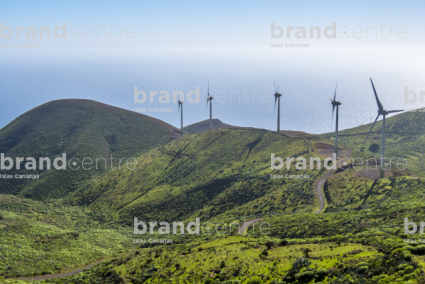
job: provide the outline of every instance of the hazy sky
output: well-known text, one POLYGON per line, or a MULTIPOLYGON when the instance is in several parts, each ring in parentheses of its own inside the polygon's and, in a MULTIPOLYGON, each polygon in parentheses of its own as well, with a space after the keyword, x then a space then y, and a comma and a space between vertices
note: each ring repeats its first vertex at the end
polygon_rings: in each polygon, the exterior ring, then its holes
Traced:
MULTIPOLYGON (((217 96, 213 102, 213 116, 231 124, 274 129, 276 123, 273 117, 273 100, 266 95, 274 93, 273 80, 279 85, 282 93, 282 125, 284 129, 302 130, 316 133, 330 130, 330 101, 337 79, 343 108, 348 115, 341 119, 342 129, 369 122, 376 112, 368 77, 373 77, 385 108, 398 108, 425 107, 425 102, 406 103, 404 99, 404 87, 419 93, 424 90, 424 18, 425 2, 419 1, 295 1, 92 1, 9 1, 3 3, 0 12, 1 31, 0 36, 0 128, 21 114, 41 104, 55 99, 72 98, 92 99, 127 109, 146 108, 146 114, 179 126, 176 103, 159 103, 157 94, 152 104, 147 100, 144 104, 134 102, 134 87, 145 91, 170 92, 181 90, 186 94, 199 86, 201 97, 206 90, 208 78, 213 96, 217 96), (173 113, 151 113, 148 108, 171 108, 173 113), (316 27, 311 39, 310 27, 316 27), (43 39, 39 30, 44 28, 43 39), (33 45, 24 48, 18 45, 33 45)), ((203 100, 198 104, 188 102, 185 97, 185 125, 209 118, 203 100)))

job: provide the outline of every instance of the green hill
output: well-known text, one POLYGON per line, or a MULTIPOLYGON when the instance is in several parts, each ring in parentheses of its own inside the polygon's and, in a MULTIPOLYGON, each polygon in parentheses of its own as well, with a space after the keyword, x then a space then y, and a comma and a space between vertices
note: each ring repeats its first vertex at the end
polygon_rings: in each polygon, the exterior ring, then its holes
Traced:
MULTIPOLYGON (((50 283, 181 283, 283 283, 424 283, 425 246, 419 243, 405 243, 403 239, 424 239, 419 230, 413 235, 403 233, 405 216, 418 224, 425 219, 423 187, 424 180, 409 173, 422 174, 424 150, 425 113, 403 113, 387 119, 387 157, 399 157, 408 159, 408 171, 387 171, 388 178, 375 180, 372 172, 353 169, 338 170, 324 182, 323 192, 326 199, 326 208, 319 214, 314 214, 319 206, 314 184, 327 170, 323 169, 296 170, 293 161, 288 169, 271 170, 271 152, 284 160, 288 157, 322 157, 332 154, 332 133, 316 135, 292 131, 277 132, 248 128, 226 128, 179 136, 176 129, 160 121, 141 115, 91 101, 63 100, 44 105, 21 116, 0 131, 0 144, 8 157, 56 157, 67 152, 67 158, 97 157, 113 154, 115 158, 134 157, 138 163, 135 168, 120 167, 115 159, 114 170, 82 171, 45 171, 40 174, 40 180, 30 181, 0 179, 1 191, 44 200, 38 201, 0 194, 0 235, 2 242, 0 277, 42 274, 69 270, 103 258, 119 256, 74 276, 44 281, 50 283), (160 235, 156 232, 136 237, 173 239, 171 244, 133 243, 132 225, 134 216, 143 221, 192 221, 196 218, 225 226, 234 221, 241 223, 260 214, 270 226, 268 235, 249 229, 246 236, 235 235, 237 226, 223 234, 176 234, 160 235), (291 178, 286 175, 307 176, 291 178)), ((368 158, 379 156, 380 126, 379 121, 365 148, 360 148, 371 125, 365 125, 342 131, 340 135, 341 156, 368 158)), ((192 129, 201 129, 202 123, 192 129)))
MULTIPOLYGON (((187 126, 183 128, 184 131, 190 134, 200 133, 209 131, 210 129, 210 121, 208 118, 207 120, 201 121, 187 126)), ((226 124, 222 122, 218 119, 213 119, 212 122, 213 130, 220 129, 234 128, 238 128, 238 127, 226 124)))
MULTIPOLYGON (((17 118, 0 130, 0 150, 7 157, 12 158, 15 164, 11 170, 2 170, 0 174, 16 175, 14 174, 39 175, 39 179, 0 179, 0 193, 19 194, 26 197, 35 199, 50 198, 58 198, 64 196, 75 189, 86 180, 98 174, 119 166, 119 157, 123 166, 129 157, 137 157, 150 150, 169 142, 176 129, 170 125, 156 119, 140 114, 90 100, 78 100, 69 99, 48 102, 25 113, 17 118), (23 162, 20 170, 16 170, 16 157, 34 157, 37 162, 36 170, 26 170, 23 162), (53 168, 53 159, 60 156, 65 152, 68 163, 66 170, 57 170, 53 168), (51 159, 51 170, 41 169, 38 164, 40 157, 47 157, 51 159), (81 167, 83 158, 89 158, 93 161, 92 170, 86 170, 81 167), (78 163, 74 166, 70 164, 71 160, 78 163), (96 168, 96 157, 98 163, 96 168)), ((85 165, 86 169, 91 165, 85 165)), ((91 161, 85 160, 86 164, 91 161)))
MULTIPOLYGON (((413 112, 406 112, 387 118, 386 119, 386 146, 385 150, 386 162, 389 162, 389 158, 394 158, 393 162, 400 158, 404 158, 407 160, 408 170, 420 176, 425 176, 424 167, 425 169, 425 113, 423 109, 413 112)), ((376 157, 379 161, 380 153, 382 127, 382 120, 378 120, 364 147, 363 143, 372 125, 372 123, 345 130, 339 132, 339 143, 353 149, 353 157, 376 157), (371 145, 375 144, 376 150, 371 145)), ((333 140, 334 132, 321 135, 328 140, 333 140)))
POLYGON ((302 156, 308 158, 311 154, 311 142, 303 138, 293 138, 270 131, 250 129, 222 129, 199 134, 187 135, 142 155, 138 160, 138 167, 132 171, 124 168, 120 171, 111 171, 92 180, 70 197, 78 204, 84 204, 93 209, 100 208, 108 208, 120 215, 127 216, 130 220, 136 216, 150 220, 185 220, 199 215, 204 221, 219 216, 223 218, 225 214, 238 215, 258 214, 270 210, 278 212, 292 212, 297 211, 312 212, 318 205, 314 195, 313 184, 316 176, 323 174, 323 170, 296 170, 293 163, 290 169, 271 170, 271 152, 281 158, 302 156), (271 174, 309 175, 309 178, 270 178, 271 174))

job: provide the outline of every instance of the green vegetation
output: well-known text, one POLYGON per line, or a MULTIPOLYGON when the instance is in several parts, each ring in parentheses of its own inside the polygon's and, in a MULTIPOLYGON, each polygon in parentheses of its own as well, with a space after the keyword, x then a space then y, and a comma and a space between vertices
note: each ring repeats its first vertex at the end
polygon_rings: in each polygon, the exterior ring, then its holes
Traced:
MULTIPOLYGON (((8 157, 57 157, 61 152, 71 153, 67 158, 108 156, 137 158, 138 166, 133 170, 125 168, 106 171, 45 171, 37 181, 0 179, 0 204, 0 277, 4 283, 235 283, 245 284, 266 283, 425 283, 425 243, 406 241, 423 239, 420 231, 412 235, 404 233, 404 217, 416 223, 425 222, 425 180, 405 171, 391 171, 388 178, 373 181, 371 171, 338 169, 325 183, 323 189, 326 207, 320 214, 314 214, 319 205, 313 183, 328 170, 318 169, 297 170, 293 161, 289 169, 271 170, 270 153, 280 158, 293 157, 324 157, 332 152, 333 145, 327 144, 333 134, 315 135, 290 131, 278 133, 260 129, 230 128, 173 137, 175 128, 149 117, 89 101, 62 100, 45 104, 21 116, 0 131, 0 145, 8 157), (133 217, 147 223, 151 221, 188 222, 200 217, 201 222, 220 223, 219 232, 226 233, 161 235, 156 232, 134 236, 133 231, 133 217), (14 280, 10 278, 72 271, 100 260, 104 262, 80 273, 62 278, 34 281, 14 280), (260 216, 270 225, 267 235, 260 232, 258 225, 249 227, 245 235, 236 234, 237 225, 260 216), (172 243, 134 243, 133 239, 169 239, 172 243), (284 175, 309 175, 310 179, 285 178, 284 175), (284 178, 270 178, 281 174, 284 178)), ((425 130, 423 113, 404 113, 387 119, 387 157, 407 158, 409 170, 423 176, 423 137, 425 130)), ((353 148, 352 157, 370 158, 379 156, 380 132, 379 122, 364 149, 360 149, 370 124, 341 132, 340 145, 353 148)), ((187 127, 200 130, 209 120, 187 127)))
MULTIPOLYGON (((210 120, 208 119, 183 127, 183 131, 192 134, 205 132, 210 130, 210 120)), ((239 128, 234 126, 226 124, 222 122, 218 119, 212 119, 213 130, 231 128, 239 128)))
POLYGON ((391 208, 395 211, 406 206, 419 207, 425 198, 425 180, 420 178, 415 178, 408 176, 391 177, 382 179, 375 181, 362 177, 357 171, 350 169, 349 171, 337 174, 328 179, 325 185, 325 196, 329 204, 326 212, 331 212, 340 210, 363 209, 369 209, 376 210, 380 208, 391 208))
MULTIPOLYGON (((67 164, 67 170, 40 170, 37 164, 37 170, 16 170, 15 167, 1 173, 10 175, 21 174, 39 174, 41 179, 0 179, 0 193, 15 194, 34 199, 59 198, 64 196, 76 189, 87 180, 111 168, 111 155, 115 158, 126 158, 123 162, 131 157, 135 158, 154 148, 165 144, 170 140, 175 128, 159 120, 140 114, 89 100, 60 100, 47 103, 35 108, 20 116, 0 130, 0 151, 15 161, 15 157, 35 157, 38 163, 38 157, 48 157, 52 160, 66 152, 68 161, 75 157, 80 159, 78 170, 71 170, 67 164), (82 168, 81 163, 84 158, 92 158, 95 168, 96 158, 103 158, 107 160, 99 160, 98 170, 86 170, 82 168)), ((119 160, 113 160, 113 168, 118 167, 119 160)), ((24 168, 23 162, 20 168, 24 168)))
POLYGON ((186 220, 198 217, 203 220, 259 214, 267 212, 283 213, 302 212, 313 212, 317 205, 313 190, 314 178, 322 174, 325 170, 302 170, 303 174, 310 175, 310 179, 285 178, 277 179, 270 178, 270 174, 289 175, 300 174, 292 162, 291 169, 270 170, 270 154, 274 153, 280 157, 310 157, 310 142, 302 138, 291 138, 284 135, 262 130, 224 129, 199 134, 187 135, 142 155, 138 160, 138 167, 132 171, 125 168, 118 171, 111 171, 92 180, 66 199, 80 205, 88 205, 92 210, 103 209, 114 210, 117 215, 131 219, 136 216, 144 220, 186 220))
POLYGON ((93 212, 87 211, 84 207, 72 206, 65 206, 52 202, 44 203, 27 199, 22 199, 9 195, 0 195, 0 276, 6 277, 42 275, 56 273, 76 269, 104 258, 119 254, 129 249, 132 244, 132 228, 123 226, 119 220, 112 219, 108 213, 99 211, 93 212))
MULTIPOLYGON (((400 158, 406 158, 409 172, 413 172, 419 176, 425 177, 425 173, 423 170, 425 167, 425 112, 418 112, 406 112, 387 118, 386 119, 386 138, 385 155, 387 164, 393 157, 392 168, 396 168, 395 162, 400 158)), ((345 130, 339 132, 339 143, 353 149, 353 158, 358 157, 362 158, 375 157, 379 162, 382 128, 382 121, 378 120, 364 147, 363 143, 372 125, 368 124, 345 130)), ((333 140, 334 133, 328 133, 321 136, 328 140, 333 140)))
POLYGON ((413 260, 408 248, 402 244, 387 241, 385 250, 374 247, 375 243, 371 245, 361 243, 355 236, 351 238, 345 237, 342 241, 332 242, 328 238, 316 243, 311 240, 292 240, 288 245, 275 238, 249 238, 238 236, 227 236, 208 241, 156 247, 148 250, 143 249, 103 263, 80 274, 59 280, 47 281, 57 283, 202 283, 325 283, 390 283, 412 281, 408 283, 418 283, 423 280, 423 269, 413 260))

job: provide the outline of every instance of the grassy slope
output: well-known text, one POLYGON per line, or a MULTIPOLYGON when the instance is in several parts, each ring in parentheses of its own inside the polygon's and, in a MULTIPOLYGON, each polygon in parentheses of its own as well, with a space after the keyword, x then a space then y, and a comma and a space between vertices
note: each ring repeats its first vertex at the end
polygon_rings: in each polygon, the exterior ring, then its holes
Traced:
POLYGON ((93 180, 72 196, 76 203, 89 205, 92 209, 107 208, 131 219, 137 216, 146 220, 183 220, 196 217, 206 220, 219 216, 223 219, 226 212, 233 216, 248 215, 264 212, 292 212, 296 211, 311 212, 317 207, 313 192, 313 177, 322 173, 316 170, 295 170, 293 164, 290 170, 270 170, 270 152, 280 157, 301 156, 308 158, 310 154, 310 142, 301 138, 293 138, 267 131, 257 130, 226 129, 186 136, 142 155, 138 160, 139 164, 135 170, 111 171, 105 175, 93 180), (309 174, 311 179, 270 179, 270 174, 309 174))
POLYGON ((148 250, 144 250, 109 261, 78 275, 51 282, 60 283, 94 283, 98 281, 105 283, 237 283, 249 284, 270 283, 363 283, 393 283, 397 282, 406 283, 420 283, 423 279, 422 271, 405 246, 389 241, 380 243, 375 240, 369 244, 364 244, 363 236, 344 237, 332 240, 326 239, 319 241, 306 240, 290 241, 288 245, 280 245, 280 239, 266 237, 262 238, 248 238, 240 236, 227 236, 201 242, 189 242, 185 244, 161 246, 148 250), (306 258, 305 249, 310 250, 306 258), (386 251, 380 245, 386 244, 386 251), (271 244, 270 248, 265 244, 271 244))
POLYGON ((362 209, 369 208, 374 210, 384 206, 393 206, 397 208, 406 202, 410 203, 415 202, 422 202, 425 197, 423 190, 425 186, 425 180, 407 176, 395 176, 388 178, 380 179, 375 182, 369 179, 364 178, 355 171, 352 170, 340 173, 333 176, 327 180, 325 187, 325 193, 329 204, 328 211, 344 210, 351 209, 362 209))
MULTIPOLYGON (((268 179, 269 173, 286 175, 286 170, 270 171, 270 152, 280 157, 295 156, 309 156, 311 142, 303 138, 295 139, 267 131, 255 130, 227 129, 188 136, 148 152, 140 157, 138 167, 133 171, 124 170, 110 172, 94 179, 72 197, 74 202, 87 205, 96 212, 101 209, 129 220, 136 216, 145 220, 185 220, 200 216, 201 220, 224 219, 237 216, 271 212, 288 213, 300 213, 265 219, 272 225, 268 239, 256 232, 249 238, 240 237, 196 236, 170 246, 159 245, 149 250, 142 250, 137 254, 125 255, 72 277, 53 281, 59 283, 144 283, 175 283, 188 279, 202 283, 237 281, 241 283, 313 283, 359 283, 360 279, 373 283, 422 283, 425 264, 425 248, 415 244, 409 245, 403 243, 402 238, 422 239, 421 234, 407 235, 403 233, 404 216, 418 223, 425 220, 423 188, 425 184, 421 179, 399 176, 374 182, 361 176, 354 170, 338 173, 327 181, 324 190, 328 200, 328 206, 323 214, 311 214, 317 203, 312 194, 312 184, 322 172, 292 170, 291 174, 309 174, 315 177, 308 180, 288 179, 268 179), (294 262, 300 259, 304 248, 312 249, 308 265, 297 267, 294 262), (287 247, 276 247, 277 242, 286 238, 291 245, 287 247), (273 241, 276 245, 265 254, 267 241, 273 241)), ((409 113, 388 119, 387 149, 396 149, 398 144, 403 145, 402 150, 414 161, 413 170, 420 168, 422 126, 418 125, 415 134, 408 124, 424 118, 423 113, 409 113)), ((341 144, 354 148, 362 143, 369 125, 345 131, 351 136, 342 136, 341 144)), ((354 151, 353 156, 374 154, 369 152, 354 151)), ((15 255, 7 255, 6 261, 14 260, 15 255)), ((50 230, 40 225, 38 231, 50 230)), ((323 135, 328 140, 331 135, 323 135)))
POLYGON ((63 272, 78 268, 106 257, 119 254, 127 250, 132 246, 131 233, 131 228, 122 226, 118 220, 114 220, 105 211, 90 212, 79 206, 65 206, 54 203, 46 203, 25 199, 21 199, 12 195, 0 195, 0 276, 10 277, 15 276, 28 276, 63 272))
MULTIPOLYGON (((59 100, 47 103, 35 108, 20 116, 0 130, 0 148, 2 153, 9 157, 48 157, 52 159, 66 152, 68 162, 73 157, 81 158, 89 157, 93 160, 103 157, 108 160, 108 169, 110 169, 110 157, 123 158, 136 157, 152 149, 167 143, 175 129, 171 126, 159 120, 143 115, 90 100, 59 100)), ((81 169, 73 171, 67 166, 67 171, 60 171, 53 169, 49 171, 29 170, 22 170, 17 172, 29 174, 40 174, 40 180, 10 179, 0 179, 0 185, 1 193, 20 194, 33 199, 50 198, 59 198, 74 190, 84 181, 99 173, 105 171, 104 161, 100 160, 98 171, 81 169)), ((15 174, 13 170, 4 170, 1 174, 15 174)), ((118 161, 114 160, 114 168, 118 161)))
MULTIPOLYGON (((405 112, 386 119, 386 161, 388 162, 390 158, 395 158, 394 162, 399 158, 406 158, 408 162, 408 170, 420 176, 425 176, 423 169, 425 168, 425 112, 405 112)), ((379 120, 376 124, 364 147, 364 152, 361 152, 362 146, 367 134, 373 124, 364 125, 350 129, 344 130, 339 132, 339 143, 353 149, 353 157, 365 157, 374 156, 379 159, 380 151, 373 153, 369 151, 369 146, 375 143, 381 146, 382 120, 379 120)), ((333 139, 333 133, 321 135, 326 139, 333 139)))

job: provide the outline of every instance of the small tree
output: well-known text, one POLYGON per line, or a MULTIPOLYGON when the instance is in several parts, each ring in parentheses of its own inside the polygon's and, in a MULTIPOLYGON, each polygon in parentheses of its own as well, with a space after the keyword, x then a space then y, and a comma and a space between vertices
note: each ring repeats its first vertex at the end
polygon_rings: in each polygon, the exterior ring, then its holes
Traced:
POLYGON ((309 257, 309 252, 310 252, 312 251, 308 248, 305 248, 303 251, 304 257, 307 258, 309 257))
POLYGON ((269 254, 267 250, 263 250, 260 255, 260 257, 267 257, 269 254))
POLYGON ((275 244, 271 241, 269 241, 265 243, 266 246, 269 251, 274 245, 275 244))
POLYGON ((380 145, 375 143, 371 145, 370 144, 369 151, 372 152, 378 152, 380 148, 380 145))

